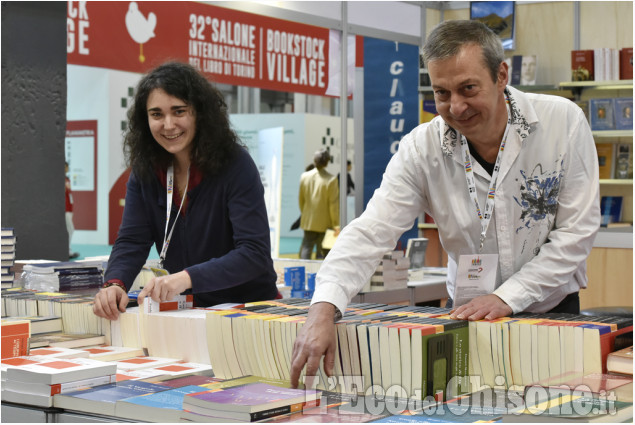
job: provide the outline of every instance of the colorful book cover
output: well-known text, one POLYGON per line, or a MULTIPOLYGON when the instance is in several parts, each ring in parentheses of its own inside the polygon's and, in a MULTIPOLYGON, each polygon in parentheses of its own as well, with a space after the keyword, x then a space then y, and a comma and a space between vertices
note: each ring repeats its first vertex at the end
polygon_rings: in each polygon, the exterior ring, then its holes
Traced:
POLYGON ((186 394, 189 394, 201 392, 204 388, 197 386, 185 386, 135 396, 117 400, 115 408, 115 415, 124 418, 147 421, 145 420, 156 419, 162 422, 177 422, 183 407, 183 400, 186 394), (148 409, 142 409, 143 407, 157 410, 155 414, 151 414, 148 409))
POLYGON ((590 123, 592 131, 597 131, 614 130, 615 128, 614 110, 613 99, 609 98, 604 99, 600 98, 590 99, 590 123))
POLYGON ((633 97, 630 98, 615 98, 614 103, 616 130, 633 130, 633 97))
POLYGON ((65 394, 59 394, 54 396, 54 406, 56 407, 79 410, 84 410, 102 414, 115 415, 115 404, 119 400, 141 395, 164 391, 170 389, 161 385, 139 381, 127 381, 103 385, 72 392, 65 394))
POLYGON ((240 387, 234 387, 218 391, 212 390, 191 394, 187 396, 187 402, 209 408, 230 411, 253 413, 262 410, 310 401, 319 398, 320 392, 314 390, 288 389, 261 383, 244 385, 240 387))
POLYGON ((633 147, 632 143, 623 143, 618 145, 617 146, 616 161, 614 178, 619 179, 633 179, 633 147))
POLYGON ((571 57, 572 81, 590 81, 594 80, 594 50, 571 50, 571 57))
POLYGON ((609 223, 620 222, 621 220, 622 207, 623 197, 619 196, 602 196, 601 199, 601 226, 606 227, 609 223))

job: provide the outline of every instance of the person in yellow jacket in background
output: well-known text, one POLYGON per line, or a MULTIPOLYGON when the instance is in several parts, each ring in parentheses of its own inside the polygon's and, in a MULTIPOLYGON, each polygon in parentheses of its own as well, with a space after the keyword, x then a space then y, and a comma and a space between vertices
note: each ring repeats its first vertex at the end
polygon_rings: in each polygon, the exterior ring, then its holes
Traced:
POLYGON ((337 178, 328 172, 326 168, 331 158, 327 149, 315 151, 314 158, 315 168, 303 173, 300 178, 299 203, 301 214, 300 228, 304 231, 300 252, 300 259, 311 259, 314 245, 316 249, 316 259, 324 259, 324 251, 322 247, 322 243, 327 229, 334 229, 336 234, 339 233, 339 190, 337 178))

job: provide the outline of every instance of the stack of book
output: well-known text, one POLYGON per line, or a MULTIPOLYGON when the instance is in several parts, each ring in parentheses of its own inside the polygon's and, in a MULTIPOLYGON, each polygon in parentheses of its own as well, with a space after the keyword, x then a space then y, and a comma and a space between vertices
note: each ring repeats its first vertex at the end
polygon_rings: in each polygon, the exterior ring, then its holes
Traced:
MULTIPOLYGON (((351 304, 337 326, 337 351, 334 368, 335 378, 328 380, 321 363, 317 388, 352 393, 364 393, 373 385, 373 391, 402 387, 404 397, 424 398, 428 395, 444 396, 447 382, 452 381, 454 395, 467 392, 468 352, 468 322, 448 319, 449 308, 390 306, 382 304, 351 304)), ((289 379, 291 354, 296 335, 306 319, 308 304, 292 299, 249 304, 243 309, 209 312, 207 316, 208 343, 211 363, 217 376, 224 378, 246 375, 255 375, 279 379, 289 379)))
POLYGON ((35 335, 45 333, 58 332, 62 332, 62 319, 58 316, 13 316, 9 317, 2 317, 2 322, 22 321, 27 320, 31 323, 31 335, 35 335))
POLYGON ((29 402, 28 404, 50 408, 53 404, 53 395, 77 388, 104 384, 105 383, 114 382, 117 366, 113 363, 104 362, 87 358, 59 358, 52 356, 46 355, 44 356, 20 357, 3 360, 3 367, 6 367, 6 379, 2 383, 2 400, 19 403, 29 402))
MULTIPOLYGON (((487 321, 469 322, 470 340, 470 375, 480 377, 480 385, 499 386, 520 389, 527 385, 567 373, 577 373, 585 375, 597 373, 606 373, 606 363, 608 354, 614 350, 616 337, 632 331, 633 325, 632 318, 601 316, 590 316, 560 313, 524 314, 487 321)), ((479 383, 473 380, 472 384, 479 388, 479 383)))
POLYGON ((91 262, 63 262, 43 263, 27 264, 23 267, 25 284, 26 287, 40 290, 55 291, 78 291, 89 289, 98 289, 103 283, 103 262, 99 261, 93 261, 91 262))
MULTIPOLYGON (((43 323, 41 327, 52 326, 52 330, 46 331, 48 336, 53 331, 57 332, 62 331, 66 334, 73 335, 103 335, 106 327, 110 327, 109 321, 96 317, 92 310, 94 300, 92 296, 82 296, 53 292, 39 292, 35 290, 15 287, 3 290, 1 295, 3 316, 14 317, 31 317, 34 322, 44 322, 46 317, 50 319, 47 325, 43 323), (60 322, 57 318, 61 318, 62 329, 58 327, 60 322), (43 319, 34 319, 38 316, 43 319)), ((102 337, 102 341, 94 342, 85 345, 92 345, 105 342, 102 337)), ((40 331, 34 331, 38 338, 43 337, 40 331)), ((34 343, 35 338, 30 342, 34 343)))
POLYGON ((1 288, 9 288, 13 286, 15 276, 14 269, 15 261, 16 239, 13 228, 2 228, 0 231, 1 246, 0 250, 1 262, 1 288))
POLYGON ((383 257, 371 278, 369 282, 362 291, 369 292, 406 288, 409 276, 408 271, 410 267, 410 259, 404 256, 404 252, 399 250, 386 253, 383 257))

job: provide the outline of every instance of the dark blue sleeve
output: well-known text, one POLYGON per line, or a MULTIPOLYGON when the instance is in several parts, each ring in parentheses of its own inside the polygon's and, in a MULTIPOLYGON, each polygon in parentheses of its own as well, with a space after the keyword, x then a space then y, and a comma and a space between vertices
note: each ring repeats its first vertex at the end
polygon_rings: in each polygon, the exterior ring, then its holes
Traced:
POLYGON ((250 155, 241 149, 237 159, 228 167, 223 178, 226 196, 225 200, 233 235, 233 248, 220 257, 186 268, 192 280, 192 293, 200 293, 215 291, 233 287, 250 282, 275 283, 275 274, 271 257, 269 225, 264 197, 264 190, 257 167, 250 155))
POLYGON ((133 171, 128 181, 123 216, 118 235, 110 255, 107 268, 104 277, 104 281, 111 279, 118 279, 123 281, 129 291, 136 277, 145 263, 151 246, 153 242, 151 220, 148 215, 140 181, 135 176, 133 171))

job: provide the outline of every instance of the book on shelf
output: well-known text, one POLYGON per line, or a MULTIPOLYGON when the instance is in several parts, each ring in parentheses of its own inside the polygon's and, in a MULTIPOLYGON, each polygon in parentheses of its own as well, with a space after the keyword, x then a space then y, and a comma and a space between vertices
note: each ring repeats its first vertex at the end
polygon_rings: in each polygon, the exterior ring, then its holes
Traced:
POLYGON ((619 80, 633 80, 633 47, 619 49, 619 55, 620 67, 619 80))
POLYGON ((580 100, 575 100, 574 103, 579 106, 582 110, 584 114, 587 121, 588 122, 590 122, 589 102, 588 100, 578 99, 580 100))
POLYGON ((522 58, 520 81, 520 85, 535 85, 537 78, 537 55, 523 55, 522 58))
POLYGON ((522 59, 522 55, 513 55, 511 61, 510 82, 509 84, 513 86, 520 85, 521 83, 522 59))
POLYGON ((633 145, 631 144, 624 143, 616 145, 616 161, 614 179, 633 179, 633 145))
POLYGON ((8 380, 47 384, 50 385, 108 375, 116 374, 117 364, 85 358, 61 359, 49 358, 47 361, 8 368, 6 376, 8 380))
POLYGON ((595 81, 611 81, 620 79, 619 50, 612 48, 596 48, 594 51, 594 71, 595 81))
POLYGON ((602 196, 600 201, 601 217, 601 226, 604 227, 611 223, 616 223, 621 221, 623 197, 621 196, 602 196))
POLYGON ((613 98, 614 103, 615 119, 616 126, 614 127, 618 130, 633 130, 633 97, 629 98, 613 98))
POLYGON ((424 99, 422 103, 422 112, 421 114, 422 118, 422 122, 431 122, 434 117, 438 115, 438 112, 436 108, 436 104, 434 100, 424 99))
POLYGON ((607 371, 612 372, 633 375, 633 345, 616 351, 611 353, 607 357, 607 371))
POLYGON ((593 131, 600 131, 613 130, 615 129, 614 108, 613 99, 609 98, 593 98, 589 100, 590 108, 590 126, 593 131))
POLYGON ((115 416, 116 412, 116 401, 140 395, 154 393, 169 390, 169 388, 157 384, 140 381, 123 381, 79 390, 63 394, 55 394, 53 400, 53 406, 55 407, 103 415, 115 416))
POLYGON ((244 420, 250 422, 265 419, 272 416, 294 412, 300 410, 305 406, 310 407, 318 404, 320 399, 321 391, 283 388, 262 383, 256 383, 219 390, 209 390, 187 394, 183 400, 183 410, 215 417, 244 420))
POLYGON ((572 81, 594 81, 594 51, 590 49, 588 50, 571 50, 571 59, 572 81))
POLYGON ((189 394, 205 391, 205 388, 197 386, 186 386, 177 388, 167 388, 163 391, 140 395, 118 400, 115 404, 115 415, 118 417, 147 422, 179 422, 183 408, 183 399, 189 394))
POLYGON ((614 170, 615 144, 611 143, 596 143, 596 149, 598 157, 599 175, 599 179, 611 179, 614 174, 614 170))

